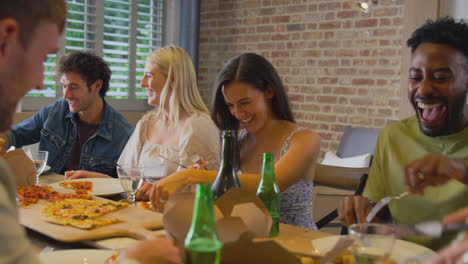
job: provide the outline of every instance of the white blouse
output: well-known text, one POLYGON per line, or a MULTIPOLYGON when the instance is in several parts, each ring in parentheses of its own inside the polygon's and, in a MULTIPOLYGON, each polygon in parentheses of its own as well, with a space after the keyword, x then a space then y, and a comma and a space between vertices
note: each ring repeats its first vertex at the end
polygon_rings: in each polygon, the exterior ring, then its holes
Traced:
POLYGON ((151 112, 142 117, 126 145, 119 159, 118 164, 130 164, 144 167, 143 175, 146 181, 152 182, 183 169, 185 169, 177 164, 187 167, 201 160, 209 161, 207 169, 212 170, 218 170, 219 166, 220 152, 220 140, 219 131, 208 114, 192 114, 186 121, 182 128, 177 147, 151 143, 147 139, 147 130, 151 119, 155 118, 156 112, 151 112))

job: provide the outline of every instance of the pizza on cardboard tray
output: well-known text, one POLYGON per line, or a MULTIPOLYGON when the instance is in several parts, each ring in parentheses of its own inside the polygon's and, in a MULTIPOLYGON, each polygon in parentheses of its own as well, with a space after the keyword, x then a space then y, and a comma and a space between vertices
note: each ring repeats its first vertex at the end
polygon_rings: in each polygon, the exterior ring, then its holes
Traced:
POLYGON ((97 219, 98 217, 123 208, 128 207, 128 203, 122 202, 89 200, 93 197, 89 192, 92 190, 92 182, 86 181, 68 181, 70 182, 61 182, 59 186, 74 190, 74 193, 59 193, 50 186, 40 186, 36 185, 28 186, 21 186, 17 187, 17 198, 20 206, 24 207, 28 205, 37 203, 41 198, 53 203, 43 207, 41 214, 42 219, 48 222, 63 225, 68 225, 82 229, 90 229, 115 223, 122 220, 118 218, 97 219))

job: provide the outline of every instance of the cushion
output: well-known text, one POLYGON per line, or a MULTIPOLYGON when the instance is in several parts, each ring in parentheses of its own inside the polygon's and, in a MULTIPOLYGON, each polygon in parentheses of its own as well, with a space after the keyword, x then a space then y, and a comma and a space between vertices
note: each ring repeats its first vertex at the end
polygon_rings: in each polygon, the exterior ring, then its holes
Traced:
POLYGON ((333 153, 329 151, 325 154, 324 158, 320 164, 342 167, 360 168, 369 167, 372 155, 369 153, 363 155, 346 158, 341 158, 337 156, 333 153))

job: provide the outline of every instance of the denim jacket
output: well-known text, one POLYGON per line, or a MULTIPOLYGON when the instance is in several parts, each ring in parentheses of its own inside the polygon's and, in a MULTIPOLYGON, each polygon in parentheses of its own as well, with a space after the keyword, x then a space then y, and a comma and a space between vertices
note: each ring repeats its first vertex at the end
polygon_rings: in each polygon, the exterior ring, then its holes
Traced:
MULTIPOLYGON (((70 156, 70 153, 77 137, 77 133, 76 122, 77 114, 69 111, 69 107, 67 101, 62 98, 54 103, 43 108, 32 117, 13 127, 7 134, 10 145, 17 147, 32 144, 39 142, 39 149, 48 151, 49 153, 47 165, 51 166, 51 171, 57 173, 61 173, 70 156)), ((102 173, 116 177, 116 163, 130 136, 133 130, 133 126, 120 114, 107 103, 104 100, 104 112, 103 117, 94 135, 89 138, 83 146, 80 161, 80 169, 102 173)))

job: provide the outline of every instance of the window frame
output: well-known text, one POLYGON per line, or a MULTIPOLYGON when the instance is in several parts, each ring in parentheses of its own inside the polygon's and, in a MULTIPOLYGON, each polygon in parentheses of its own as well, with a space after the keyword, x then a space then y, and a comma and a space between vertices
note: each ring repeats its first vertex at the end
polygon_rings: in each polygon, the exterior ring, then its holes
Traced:
MULTIPOLYGON (((163 0, 163 18, 162 41, 162 45, 169 43, 175 43, 176 39, 175 33, 178 25, 174 18, 177 17, 179 5, 178 1, 168 0, 163 0)), ((129 97, 126 99, 112 99, 107 96, 103 98, 118 111, 147 111, 154 108, 147 104, 147 99, 137 99, 135 91, 136 85, 128 85, 129 97)), ((129 75, 129 84, 136 83, 136 54, 137 12, 137 0, 130 0, 132 5, 130 19, 130 34, 129 67, 128 71, 129 75)), ((64 95, 57 79, 56 84, 56 97, 24 97, 18 107, 18 112, 37 111, 43 107, 53 103, 64 95)), ((96 37, 94 45, 94 51, 97 55, 102 56, 103 52, 104 10, 104 0, 96 0, 96 37)), ((60 41, 60 49, 57 53, 57 59, 65 54, 65 34, 62 34, 60 41)), ((158 47, 152 47, 153 49, 158 47)))

